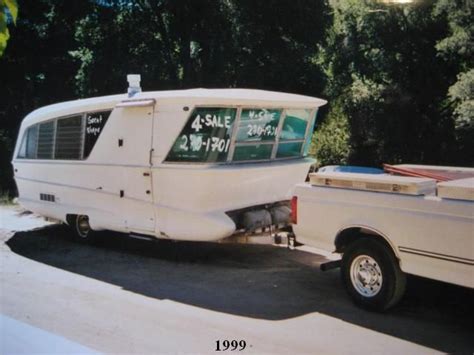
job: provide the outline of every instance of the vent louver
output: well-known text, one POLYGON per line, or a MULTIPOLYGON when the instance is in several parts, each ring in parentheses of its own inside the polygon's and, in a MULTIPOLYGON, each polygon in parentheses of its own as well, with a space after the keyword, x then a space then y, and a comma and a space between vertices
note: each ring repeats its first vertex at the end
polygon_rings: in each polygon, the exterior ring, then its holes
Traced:
POLYGON ((51 202, 55 202, 55 196, 51 194, 48 194, 40 193, 40 200, 45 201, 51 202))

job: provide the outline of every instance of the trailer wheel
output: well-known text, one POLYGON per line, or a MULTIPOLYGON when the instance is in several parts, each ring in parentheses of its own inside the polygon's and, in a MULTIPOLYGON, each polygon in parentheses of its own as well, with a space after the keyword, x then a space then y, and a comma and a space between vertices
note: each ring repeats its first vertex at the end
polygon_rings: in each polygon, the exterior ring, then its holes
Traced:
POLYGON ((406 282, 406 275, 401 271, 398 261, 390 249, 378 240, 364 238, 356 241, 349 245, 343 255, 341 270, 341 276, 348 293, 356 304, 366 309, 378 311, 384 311, 395 305, 401 298, 405 290, 406 282))
POLYGON ((89 222, 89 217, 86 215, 69 215, 68 218, 68 223, 70 228, 74 235, 74 239, 83 242, 91 242, 94 238, 94 232, 91 228, 89 222))

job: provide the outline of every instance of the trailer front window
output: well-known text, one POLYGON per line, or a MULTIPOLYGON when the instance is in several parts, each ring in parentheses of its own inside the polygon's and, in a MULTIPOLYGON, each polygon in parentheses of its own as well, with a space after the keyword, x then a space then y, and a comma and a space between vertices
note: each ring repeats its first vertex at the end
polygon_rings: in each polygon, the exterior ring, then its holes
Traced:
POLYGON ((279 124, 282 114, 283 109, 270 109, 262 108, 258 109, 252 108, 244 108, 241 113, 238 130, 235 142, 235 147, 234 154, 232 158, 233 161, 250 161, 267 160, 271 159, 272 154, 278 133, 279 124))
POLYGON ((232 108, 196 107, 193 111, 183 129, 173 145, 166 159, 167 162, 220 163, 266 161, 278 159, 301 157, 306 154, 314 124, 316 110, 311 108, 306 109, 296 109, 252 107, 232 108))
POLYGON ((266 160, 270 160, 273 148, 273 145, 267 144, 258 144, 256 145, 246 145, 236 146, 233 157, 233 161, 266 160))
POLYGON ((311 118, 311 110, 307 109, 293 109, 291 110, 286 110, 286 114, 285 119, 280 137, 280 140, 304 140, 308 124, 311 118))
POLYGON ((308 109, 287 109, 281 133, 279 139, 279 143, 276 158, 285 158, 301 156, 306 154, 306 145, 309 144, 313 126, 314 126, 314 115, 312 110, 308 109), (305 138, 309 136, 309 140, 305 138))
POLYGON ((267 109, 242 109, 236 141, 239 142, 274 142, 277 135, 278 127, 282 111, 283 110, 267 109))
POLYGON ((221 108, 202 107, 194 109, 184 128, 176 140, 172 148, 167 157, 167 161, 178 162, 184 161, 189 162, 203 162, 207 163, 220 162, 225 162, 229 151, 232 131, 237 109, 233 108, 221 108))

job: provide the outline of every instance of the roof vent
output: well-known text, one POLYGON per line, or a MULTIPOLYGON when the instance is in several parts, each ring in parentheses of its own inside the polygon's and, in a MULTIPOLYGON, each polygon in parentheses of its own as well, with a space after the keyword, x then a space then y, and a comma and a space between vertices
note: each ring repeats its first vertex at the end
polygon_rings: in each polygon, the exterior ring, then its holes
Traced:
POLYGON ((127 76, 127 80, 129 84, 128 91, 128 97, 132 97, 136 94, 142 91, 140 86, 141 76, 142 75, 136 74, 128 74, 127 76))

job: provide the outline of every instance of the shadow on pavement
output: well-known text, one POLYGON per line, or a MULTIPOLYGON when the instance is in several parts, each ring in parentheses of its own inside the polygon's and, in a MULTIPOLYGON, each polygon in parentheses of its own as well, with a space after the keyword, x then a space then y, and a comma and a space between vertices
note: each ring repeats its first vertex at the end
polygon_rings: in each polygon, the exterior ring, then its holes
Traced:
POLYGON ((356 325, 445 352, 471 352, 474 348, 473 333, 473 290, 420 278, 410 277, 406 295, 400 304, 388 313, 380 314, 367 312, 354 306, 343 289, 337 270, 322 273, 318 268, 324 257, 300 251, 291 251, 273 246, 175 242, 162 241, 152 242, 126 238, 119 234, 105 233, 95 245, 83 245, 69 240, 68 230, 60 225, 33 231, 17 233, 6 242, 13 252, 39 262, 115 285, 130 291, 158 299, 166 299, 216 311, 242 316, 270 320, 281 320, 296 317, 314 312, 319 312, 356 325))

